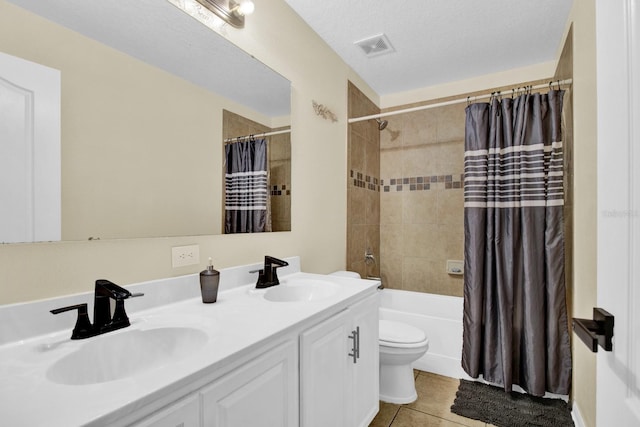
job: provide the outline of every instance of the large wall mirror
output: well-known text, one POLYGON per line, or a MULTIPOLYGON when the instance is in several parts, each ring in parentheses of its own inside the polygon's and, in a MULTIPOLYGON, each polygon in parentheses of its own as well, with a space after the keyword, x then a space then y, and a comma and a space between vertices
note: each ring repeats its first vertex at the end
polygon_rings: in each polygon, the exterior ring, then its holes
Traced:
POLYGON ((180 0, 99 1, 95 0, 0 0, 0 52, 59 70, 61 78, 61 240, 109 239, 214 234, 222 233, 223 215, 223 111, 231 111, 268 129, 280 129, 289 127, 291 92, 290 82, 175 6, 180 0))

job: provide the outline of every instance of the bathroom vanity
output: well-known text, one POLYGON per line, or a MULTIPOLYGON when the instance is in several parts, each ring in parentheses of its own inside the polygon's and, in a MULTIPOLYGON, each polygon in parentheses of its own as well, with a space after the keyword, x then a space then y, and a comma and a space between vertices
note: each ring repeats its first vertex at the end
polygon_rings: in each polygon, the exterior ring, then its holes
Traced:
POLYGON ((47 311, 56 307, 90 301, 91 295, 85 294, 0 307, 3 324, 0 328, 0 415, 5 425, 52 426, 100 425, 119 426, 266 426, 367 426, 378 411, 378 282, 304 273, 300 272, 299 258, 289 258, 289 266, 280 271, 280 285, 265 289, 255 289, 255 274, 250 274, 259 264, 221 270, 220 292, 216 304, 202 304, 199 293, 198 275, 194 275, 124 286, 132 292, 143 292, 146 296, 126 302, 131 327, 83 340, 69 340, 75 318, 74 314, 53 316, 47 311))

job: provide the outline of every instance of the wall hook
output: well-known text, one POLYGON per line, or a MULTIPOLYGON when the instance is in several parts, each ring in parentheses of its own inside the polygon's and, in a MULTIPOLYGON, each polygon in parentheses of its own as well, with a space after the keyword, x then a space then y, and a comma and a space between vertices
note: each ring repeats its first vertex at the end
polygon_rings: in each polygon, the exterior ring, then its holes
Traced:
POLYGON ((598 352, 598 344, 606 351, 612 351, 612 343, 614 323, 614 316, 603 309, 599 308, 593 308, 593 320, 585 319, 573 318, 573 329, 577 336, 594 352, 598 352))

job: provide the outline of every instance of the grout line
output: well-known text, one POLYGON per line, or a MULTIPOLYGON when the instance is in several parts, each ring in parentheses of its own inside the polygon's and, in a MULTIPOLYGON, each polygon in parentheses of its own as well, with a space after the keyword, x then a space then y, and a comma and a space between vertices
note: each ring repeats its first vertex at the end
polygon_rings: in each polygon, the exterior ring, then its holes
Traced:
POLYGON ((393 424, 399 412, 399 411, 402 407, 402 405, 399 405, 395 412, 395 413, 388 427, 393 427, 393 424))
MULTIPOLYGON (((460 426, 467 427, 471 427, 467 424, 462 424, 457 421, 453 421, 449 419, 439 416, 426 412, 420 410, 415 408, 411 408, 404 405, 400 407, 408 410, 424 414, 434 418, 437 418, 445 421, 448 423, 452 423, 460 426)), ((469 419, 475 421, 477 420, 469 419)), ((393 425, 388 426, 393 427, 393 425)), ((395 421, 395 417, 394 415, 394 419, 395 421)), ((397 417, 397 412, 396 415, 397 417)))

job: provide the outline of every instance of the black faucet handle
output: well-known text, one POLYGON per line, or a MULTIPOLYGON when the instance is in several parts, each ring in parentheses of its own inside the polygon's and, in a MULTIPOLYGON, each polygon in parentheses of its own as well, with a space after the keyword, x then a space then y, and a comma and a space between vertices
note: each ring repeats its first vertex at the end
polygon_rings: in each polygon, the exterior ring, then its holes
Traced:
POLYGON ((58 314, 69 311, 77 309, 79 313, 83 312, 88 315, 87 307, 87 303, 84 303, 80 304, 64 307, 51 310, 49 311, 53 314, 58 314))
POLYGON ((79 304, 51 310, 50 311, 53 315, 73 310, 78 310, 78 316, 72 334, 71 339, 83 339, 95 335, 93 326, 92 326, 88 316, 88 311, 86 303, 79 304))

